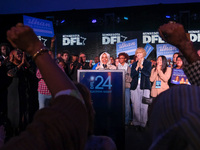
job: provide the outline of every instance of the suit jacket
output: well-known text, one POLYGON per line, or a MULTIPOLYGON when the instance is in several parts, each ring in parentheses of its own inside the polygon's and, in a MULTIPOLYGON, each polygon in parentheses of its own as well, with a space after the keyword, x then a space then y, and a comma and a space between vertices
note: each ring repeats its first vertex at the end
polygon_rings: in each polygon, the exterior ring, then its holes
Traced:
MULTIPOLYGON (((151 72, 151 62, 145 59, 143 63, 143 68, 141 70, 141 76, 140 89, 148 89, 150 90, 151 88, 151 84, 149 79, 151 72)), ((138 83, 139 69, 138 70, 138 71, 135 70, 138 62, 139 61, 135 62, 132 64, 131 73, 132 80, 131 84, 131 88, 129 89, 134 90, 137 88, 138 83)))

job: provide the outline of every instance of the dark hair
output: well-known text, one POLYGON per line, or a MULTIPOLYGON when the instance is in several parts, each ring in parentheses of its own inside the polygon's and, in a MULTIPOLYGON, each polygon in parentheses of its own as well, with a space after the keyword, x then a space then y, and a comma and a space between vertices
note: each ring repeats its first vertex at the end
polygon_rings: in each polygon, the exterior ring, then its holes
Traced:
POLYGON ((127 63, 129 59, 129 55, 127 53, 123 52, 122 52, 118 54, 118 59, 120 56, 124 56, 126 60, 126 64, 127 63))
POLYGON ((177 56, 176 61, 179 57, 181 59, 183 63, 181 68, 184 68, 182 67, 188 64, 184 56, 182 55, 178 55, 178 58, 177 56))
MULTIPOLYGON (((164 56, 162 55, 158 57, 157 59, 160 57, 162 58, 162 68, 161 69, 163 73, 165 73, 167 69, 167 65, 168 67, 167 62, 167 58, 164 56)), ((156 66, 157 68, 157 64, 156 62, 156 66)))
MULTIPOLYGON (((2 43, 0 44, 0 50, 1 48, 3 46, 7 47, 6 48, 6 55, 9 56, 10 50, 10 48, 8 44, 6 43, 2 43)), ((1 49, 0 52, 0 56, 2 54, 1 51, 1 49)))
POLYGON ((172 55, 174 56, 176 54, 180 55, 179 54, 178 52, 177 52, 172 55))
POLYGON ((110 61, 113 66, 114 64, 115 66, 115 58, 112 56, 110 56, 110 61), (114 63, 112 64, 111 59, 112 57, 114 61, 114 63))
POLYGON ((63 62, 65 61, 61 58, 57 58, 56 61, 58 63, 63 62))
POLYGON ((65 50, 61 52, 60 53, 62 57, 66 52, 70 57, 70 55, 69 51, 65 50))
MULTIPOLYGON (((173 56, 173 58, 175 54, 176 56, 176 54, 179 55, 179 53, 177 52, 173 54, 173 56)), ((174 62, 172 58, 173 65, 174 67, 174 62)))
POLYGON ((87 55, 85 53, 81 52, 80 51, 79 56, 82 54, 87 55))

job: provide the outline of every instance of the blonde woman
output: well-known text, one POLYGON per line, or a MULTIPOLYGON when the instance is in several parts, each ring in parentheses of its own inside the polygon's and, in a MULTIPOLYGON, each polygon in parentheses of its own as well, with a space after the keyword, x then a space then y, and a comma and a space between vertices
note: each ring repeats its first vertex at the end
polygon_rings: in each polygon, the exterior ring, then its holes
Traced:
POLYGON ((132 64, 131 73, 132 80, 131 85, 131 89, 130 87, 131 93, 131 98, 133 110, 133 119, 132 123, 137 127, 139 127, 139 129, 143 129, 146 125, 147 121, 147 115, 148 105, 142 103, 142 96, 149 97, 150 97, 150 91, 151 87, 149 77, 150 77, 151 69, 151 62, 143 58, 146 56, 146 52, 144 48, 140 47, 136 50, 135 54, 137 57, 137 61, 132 64))

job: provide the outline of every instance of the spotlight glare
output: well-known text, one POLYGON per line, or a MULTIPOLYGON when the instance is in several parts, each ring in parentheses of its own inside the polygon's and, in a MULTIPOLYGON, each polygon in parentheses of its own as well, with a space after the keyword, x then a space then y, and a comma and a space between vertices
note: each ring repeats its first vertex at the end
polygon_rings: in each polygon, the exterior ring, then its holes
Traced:
POLYGON ((128 17, 124 17, 124 20, 128 20, 128 17))
POLYGON ((171 18, 171 16, 167 15, 166 14, 166 18, 171 18))
POLYGON ((65 22, 65 20, 63 20, 62 19, 61 24, 65 22))
POLYGON ((92 23, 96 23, 97 21, 98 20, 94 19, 93 18, 92 23))

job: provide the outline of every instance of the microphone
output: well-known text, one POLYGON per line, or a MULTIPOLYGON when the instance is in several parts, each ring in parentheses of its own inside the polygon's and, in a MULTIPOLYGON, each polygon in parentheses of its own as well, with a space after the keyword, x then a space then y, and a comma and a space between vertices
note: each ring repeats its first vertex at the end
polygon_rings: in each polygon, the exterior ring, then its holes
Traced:
POLYGON ((107 65, 105 64, 102 65, 104 66, 102 67, 107 68, 107 65))

